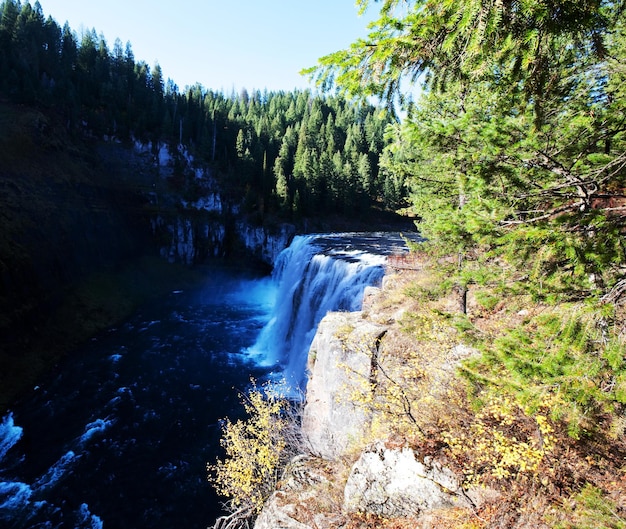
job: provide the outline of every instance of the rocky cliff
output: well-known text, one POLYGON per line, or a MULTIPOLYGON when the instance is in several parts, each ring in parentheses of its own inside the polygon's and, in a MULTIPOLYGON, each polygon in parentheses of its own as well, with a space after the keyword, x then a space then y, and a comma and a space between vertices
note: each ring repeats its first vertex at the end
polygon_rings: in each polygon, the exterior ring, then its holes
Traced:
MULTIPOLYGON (((435 457, 415 449, 408 440, 395 437, 382 423, 384 412, 375 402, 379 385, 388 385, 393 371, 391 350, 410 346, 403 338, 401 328, 405 315, 404 307, 393 300, 398 294, 398 277, 386 276, 383 289, 367 288, 362 311, 329 313, 319 325, 309 353, 309 374, 302 424, 307 455, 296 458, 288 467, 278 489, 269 500, 256 522, 255 529, 319 529, 335 527, 367 527, 393 519, 427 521, 435 513, 447 510, 473 511, 487 496, 486 491, 465 490, 461 485, 461 477, 435 457), (366 517, 369 522, 358 525, 366 517)), ((430 366, 434 374, 424 396, 426 400, 441 392, 461 359, 475 353, 472 349, 451 345, 436 362, 441 369, 430 366)), ((423 410, 410 410, 417 417, 423 410)))
POLYGON ((241 213, 241 200, 226 197, 211 166, 197 162, 184 146, 177 145, 143 143, 136 141, 130 146, 123 147, 113 142, 101 145, 99 151, 109 170, 116 174, 133 174, 130 179, 140 183, 139 191, 144 200, 145 212, 158 253, 170 262, 176 262, 188 265, 203 263, 210 259, 236 255, 247 256, 249 262, 270 268, 276 257, 289 243, 295 232, 295 226, 287 223, 275 223, 271 225, 250 224, 241 213))
POLYGON ((127 316, 139 302, 191 277, 185 269, 167 263, 186 266, 229 255, 248 257, 241 262, 269 267, 278 251, 288 244, 295 227, 278 223, 271 227, 247 225, 234 199, 226 200, 210 169, 197 163, 183 147, 136 143, 128 145, 107 137, 103 140, 72 136, 54 114, 0 102, 0 289, 0 412, 23 390, 35 384, 38 376, 54 365, 62 354, 77 343, 127 316))

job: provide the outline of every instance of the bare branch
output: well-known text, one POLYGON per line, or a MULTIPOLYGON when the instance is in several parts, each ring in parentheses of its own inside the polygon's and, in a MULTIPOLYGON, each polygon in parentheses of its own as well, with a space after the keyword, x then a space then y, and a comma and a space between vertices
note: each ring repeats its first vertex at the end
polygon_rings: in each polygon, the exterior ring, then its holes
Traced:
POLYGON ((229 514, 219 517, 209 529, 250 529, 250 521, 252 518, 253 513, 251 508, 247 506, 244 506, 229 514))
POLYGON ((613 288, 603 296, 599 301, 604 304, 609 303, 616 303, 623 296, 626 291, 626 279, 622 279, 622 280, 615 284, 613 288))
POLYGON ((501 221, 501 225, 506 226, 529 224, 546 220, 554 216, 564 212, 569 211, 579 210, 585 205, 583 201, 578 202, 564 205, 547 211, 543 214, 529 219, 519 220, 513 220, 501 221))

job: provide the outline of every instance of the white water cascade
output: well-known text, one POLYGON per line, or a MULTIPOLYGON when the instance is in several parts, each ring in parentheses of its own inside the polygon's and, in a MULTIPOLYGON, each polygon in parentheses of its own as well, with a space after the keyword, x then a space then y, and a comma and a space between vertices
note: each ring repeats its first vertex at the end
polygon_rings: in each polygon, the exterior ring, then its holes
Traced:
MULTIPOLYGON (((49 490, 55 487, 78 461, 81 456, 70 449, 41 476, 30 484, 14 479, 0 478, 0 522, 10 521, 14 518, 20 519, 26 523, 38 515, 39 511, 45 512, 51 507, 44 498, 49 490)), ((3 460, 8 451, 21 440, 23 432, 22 428, 14 424, 13 415, 9 413, 0 424, 0 472, 7 470, 4 464, 16 465, 3 460)), ((83 503, 75 513, 75 527, 82 529, 102 529, 103 525, 101 519, 90 512, 87 504, 83 503)), ((10 525, 10 527, 17 527, 17 525, 10 525)), ((87 431, 83 437, 88 436, 87 431)))
POLYGON ((382 280, 386 255, 407 249, 400 234, 379 233, 365 234, 347 234, 296 236, 291 245, 278 256, 273 275, 277 290, 275 304, 271 318, 262 331, 256 343, 249 352, 257 357, 261 363, 271 366, 275 365, 284 379, 289 391, 297 391, 303 388, 305 382, 308 351, 318 324, 328 311, 356 311, 361 309, 364 289, 368 286, 378 285, 382 280))

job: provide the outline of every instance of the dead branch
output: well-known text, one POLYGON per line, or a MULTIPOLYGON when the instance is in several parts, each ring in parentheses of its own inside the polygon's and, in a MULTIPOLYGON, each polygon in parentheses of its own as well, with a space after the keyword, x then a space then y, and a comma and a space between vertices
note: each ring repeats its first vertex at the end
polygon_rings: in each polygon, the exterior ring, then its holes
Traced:
POLYGON ((614 285, 612 289, 603 296, 599 301, 604 304, 609 303, 617 303, 626 291, 626 279, 622 279, 614 285))
POLYGON ((208 529, 250 529, 250 523, 252 519, 252 508, 248 506, 244 506, 229 514, 219 517, 216 521, 214 525, 208 529))

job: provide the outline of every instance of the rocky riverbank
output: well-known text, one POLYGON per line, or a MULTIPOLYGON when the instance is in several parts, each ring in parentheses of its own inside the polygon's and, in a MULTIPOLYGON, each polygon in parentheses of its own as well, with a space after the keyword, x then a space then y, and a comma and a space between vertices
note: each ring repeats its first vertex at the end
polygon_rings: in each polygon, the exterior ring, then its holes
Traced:
MULTIPOLYGON (((410 346, 400 330, 408 309, 401 296, 402 285, 408 280, 409 271, 401 275, 388 275, 382 289, 367 288, 362 311, 329 313, 320 323, 309 353, 309 375, 302 421, 303 438, 309 455, 297 457, 287 469, 279 488, 269 500, 255 525, 256 529, 293 529, 342 527, 360 518, 418 520, 445 509, 466 510, 469 516, 484 500, 486 492, 462 487, 462 477, 446 466, 446 461, 420 451, 407 439, 393 438, 375 401, 378 386, 390 384, 388 367, 397 360, 398 348, 410 346)), ((435 398, 439 390, 449 386, 461 359, 477 352, 459 345, 449 349, 438 365, 444 369, 436 375, 438 382, 429 397, 435 398)), ((424 410, 415 409, 412 413, 421 414, 424 410)))
POLYGON ((598 527, 622 527, 626 510, 626 468, 618 453, 624 454, 624 441, 608 441, 600 435, 578 439, 569 438, 561 424, 540 410, 532 414, 504 395, 489 393, 470 383, 461 373, 481 352, 472 345, 459 322, 472 325, 475 332, 492 334, 521 325, 547 307, 513 298, 486 306, 479 287, 471 287, 467 297, 468 317, 458 315, 458 294, 437 291, 437 275, 424 269, 388 273, 381 289, 368 288, 361 312, 328 314, 320 324, 309 353, 309 378, 302 421, 305 452, 291 461, 256 522, 255 529, 475 528, 517 528, 580 527, 591 520, 598 527), (612 522, 603 518, 610 508, 614 514, 612 522))

